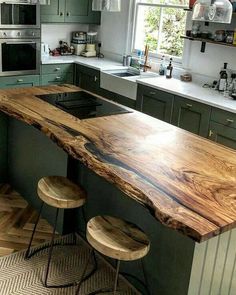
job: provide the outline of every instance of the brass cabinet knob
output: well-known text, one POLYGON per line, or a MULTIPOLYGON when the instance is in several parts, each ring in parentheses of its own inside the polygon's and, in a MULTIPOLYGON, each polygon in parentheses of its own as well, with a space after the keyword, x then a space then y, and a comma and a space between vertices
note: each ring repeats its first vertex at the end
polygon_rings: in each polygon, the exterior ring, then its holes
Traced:
POLYGON ((186 103, 186 106, 190 108, 192 107, 192 104, 186 103))
POLYGON ((213 136, 213 134, 214 134, 212 130, 209 130, 209 137, 213 136))

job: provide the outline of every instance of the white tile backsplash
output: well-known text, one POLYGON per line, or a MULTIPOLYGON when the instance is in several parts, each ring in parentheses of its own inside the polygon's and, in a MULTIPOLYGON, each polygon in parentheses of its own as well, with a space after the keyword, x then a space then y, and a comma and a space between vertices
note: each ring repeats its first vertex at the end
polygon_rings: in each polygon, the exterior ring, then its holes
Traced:
POLYGON ((59 41, 62 40, 67 42, 70 43, 71 39, 71 32, 76 31, 88 31, 89 27, 89 25, 79 24, 42 24, 41 29, 41 38, 42 42, 49 44, 50 49, 53 49, 59 46, 59 41))

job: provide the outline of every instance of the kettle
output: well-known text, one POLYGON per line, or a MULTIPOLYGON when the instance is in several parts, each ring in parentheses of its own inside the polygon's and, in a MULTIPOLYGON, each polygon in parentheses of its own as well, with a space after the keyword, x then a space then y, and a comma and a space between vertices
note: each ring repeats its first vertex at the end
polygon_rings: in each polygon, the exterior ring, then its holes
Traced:
POLYGON ((49 50, 49 45, 45 43, 41 43, 41 56, 44 57, 48 57, 49 56, 50 48, 49 50))

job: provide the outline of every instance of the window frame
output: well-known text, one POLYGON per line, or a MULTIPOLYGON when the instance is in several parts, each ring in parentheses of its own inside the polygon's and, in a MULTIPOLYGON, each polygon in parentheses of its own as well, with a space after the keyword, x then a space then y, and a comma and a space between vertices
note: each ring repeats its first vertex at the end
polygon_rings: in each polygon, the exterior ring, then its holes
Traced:
MULTIPOLYGON (((166 8, 172 8, 183 9, 188 9, 188 6, 183 5, 179 5, 169 4, 171 5, 163 4, 149 3, 139 2, 138 0, 134 0, 133 19, 133 24, 131 42, 131 46, 130 51, 133 55, 137 55, 137 49, 135 49, 135 40, 136 30, 138 18, 138 10, 139 6, 144 6, 166 8)), ((183 52, 182 57, 178 57, 169 55, 168 54, 164 54, 167 58, 172 58, 174 63, 181 64, 183 63, 183 61, 185 53, 185 45, 186 43, 184 41, 183 48, 183 52)), ((149 57, 153 58, 157 62, 161 60, 162 55, 163 57, 163 53, 153 53, 149 52, 149 57)), ((188 15, 186 10, 186 15, 185 30, 186 28, 188 15)))

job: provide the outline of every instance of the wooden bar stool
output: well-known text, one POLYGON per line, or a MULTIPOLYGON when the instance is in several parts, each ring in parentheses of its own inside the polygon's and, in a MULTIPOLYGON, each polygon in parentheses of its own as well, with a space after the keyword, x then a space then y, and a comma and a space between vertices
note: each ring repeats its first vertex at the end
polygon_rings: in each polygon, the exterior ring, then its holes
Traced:
MULTIPOLYGON (((86 237, 93 249, 108 257, 115 259, 117 263, 116 270, 116 274, 113 288, 105 289, 101 289, 88 294, 94 294, 110 292, 112 291, 115 295, 117 290, 120 266, 120 261, 131 261, 140 259, 147 255, 149 251, 150 247, 150 242, 148 238, 144 232, 135 225, 129 222, 114 217, 108 216, 97 216, 89 220, 87 226, 86 237)), ((79 294, 81 284, 83 280, 81 280, 78 286, 76 294, 77 295, 79 294)), ((146 282, 145 287, 148 291, 147 282, 146 282)), ((144 276, 146 281, 145 272, 143 267, 144 276)), ((85 269, 83 274, 87 273, 85 269)), ((94 256, 93 250, 92 252, 93 256, 94 256)))
MULTIPOLYGON (((79 186, 75 184, 65 177, 59 176, 49 176, 43 178, 39 180, 37 190, 38 195, 42 202, 40 209, 33 231, 25 256, 25 259, 29 259, 38 252, 48 247, 48 246, 43 247, 31 252, 31 246, 33 239, 42 211, 43 207, 45 203, 53 207, 57 208, 56 211, 55 219, 52 236, 50 244, 49 254, 46 272, 43 284, 48 288, 55 288, 68 287, 76 284, 75 283, 71 283, 64 285, 58 285, 48 286, 48 278, 49 272, 53 249, 54 245, 60 245, 60 243, 54 244, 54 241, 58 217, 59 209, 68 209, 77 208, 83 206, 86 200, 86 194, 84 190, 79 186)), ((62 244, 65 245, 76 245, 76 236, 74 231, 73 233, 73 243, 62 244)))

